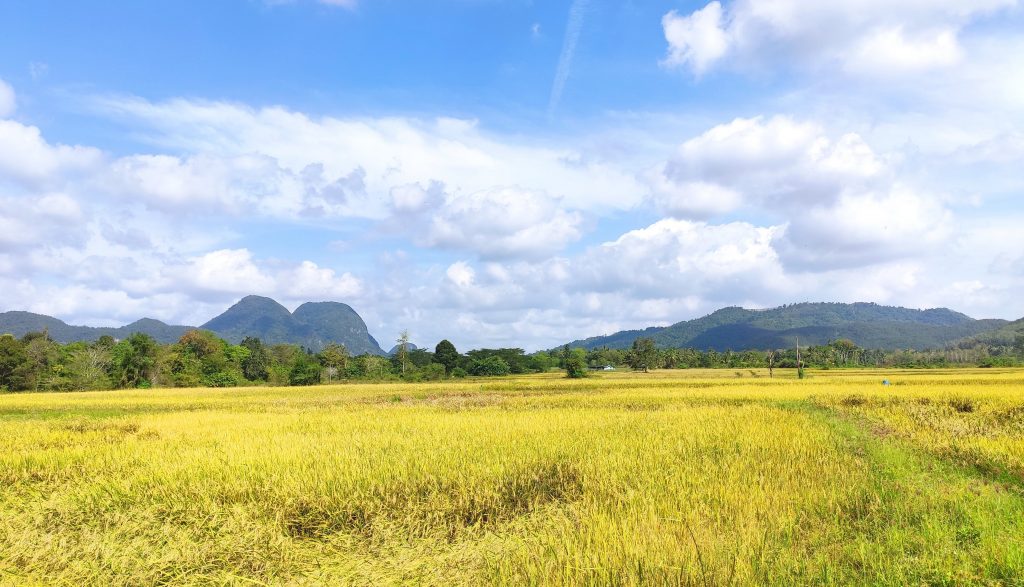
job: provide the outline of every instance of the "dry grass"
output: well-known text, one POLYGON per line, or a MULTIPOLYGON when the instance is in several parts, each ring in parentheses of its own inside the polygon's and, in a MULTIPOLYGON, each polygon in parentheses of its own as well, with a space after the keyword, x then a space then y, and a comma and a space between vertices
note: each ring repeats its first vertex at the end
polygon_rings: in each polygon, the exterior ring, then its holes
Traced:
POLYGON ((198 389, 0 396, 0 583, 139 585, 160 584, 742 584, 819 583, 906 584, 1024 584, 1024 371, 820 372, 803 381, 743 370, 615 374, 579 381, 543 376, 452 383, 217 390, 198 389))

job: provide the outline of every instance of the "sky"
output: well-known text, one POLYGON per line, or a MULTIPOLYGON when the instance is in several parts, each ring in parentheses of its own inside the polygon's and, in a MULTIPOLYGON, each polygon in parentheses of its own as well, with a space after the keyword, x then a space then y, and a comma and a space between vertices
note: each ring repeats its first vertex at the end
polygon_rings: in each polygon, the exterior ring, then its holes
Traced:
POLYGON ((507 346, 538 350, 579 338, 697 318, 726 305, 762 308, 805 301, 868 302, 917 308, 948 307, 980 319, 1024 317, 1024 2, 1018 0, 677 1, 537 0, 177 0, 85 2, 40 0, 0 3, 0 309, 50 314, 73 324, 121 325, 146 316, 177 324, 201 325, 247 294, 269 295, 291 309, 306 301, 341 301, 353 306, 385 349, 405 329, 420 346, 448 338, 460 349, 507 346))

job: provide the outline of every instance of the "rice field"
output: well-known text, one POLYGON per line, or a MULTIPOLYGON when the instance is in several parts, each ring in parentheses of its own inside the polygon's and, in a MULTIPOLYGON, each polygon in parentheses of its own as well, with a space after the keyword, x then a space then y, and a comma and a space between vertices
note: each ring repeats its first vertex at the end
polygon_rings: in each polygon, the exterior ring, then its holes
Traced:
POLYGON ((392 585, 538 585, 963 584, 1024 585, 1024 370, 816 371, 798 381, 792 372, 718 371, 601 374, 581 381, 551 375, 422 384, 357 384, 301 388, 179 389, 81 393, 0 395, 0 584, 59 585, 392 585))

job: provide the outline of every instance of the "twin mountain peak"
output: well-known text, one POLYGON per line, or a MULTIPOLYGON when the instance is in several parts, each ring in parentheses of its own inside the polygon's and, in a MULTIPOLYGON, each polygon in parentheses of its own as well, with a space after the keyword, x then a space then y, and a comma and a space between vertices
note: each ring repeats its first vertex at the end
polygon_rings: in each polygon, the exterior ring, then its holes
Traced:
MULTIPOLYGON (((353 355, 368 353, 381 355, 385 354, 375 339, 370 335, 363 319, 347 304, 336 302, 306 302, 292 312, 276 301, 266 297, 251 295, 243 298, 223 313, 198 327, 212 332, 228 341, 236 344, 248 336, 255 336, 268 344, 291 343, 317 350, 332 342, 344 344, 353 355)), ((26 312, 0 312, 0 333, 7 332, 19 336, 46 328, 53 339, 63 343, 94 340, 106 334, 121 339, 135 332, 145 333, 164 343, 176 342, 184 333, 197 327, 169 325, 157 320, 145 318, 119 328, 72 326, 52 317, 26 312)))
MULTIPOLYGON (((764 310, 752 310, 736 307, 723 308, 706 316, 663 327, 623 331, 608 335, 573 341, 570 346, 590 349, 602 347, 627 348, 639 337, 650 337, 661 347, 733 350, 780 348, 791 347, 798 339, 801 345, 816 345, 842 338, 850 339, 863 348, 896 349, 917 349, 942 348, 966 339, 984 340, 988 336, 1000 341, 1024 332, 1024 319, 1011 323, 1005 320, 978 320, 945 308, 921 310, 866 303, 800 303, 764 310)), ((233 343, 237 343, 247 336, 255 336, 268 344, 291 343, 319 351, 328 343, 343 343, 352 354, 385 354, 375 339, 370 335, 363 319, 348 305, 337 302, 306 302, 291 312, 273 299, 252 295, 241 299, 222 314, 200 326, 233 343)), ((0 333, 10 333, 20 337, 29 332, 45 330, 58 342, 92 341, 106 334, 121 339, 135 332, 146 333, 163 343, 174 342, 194 327, 170 325, 148 318, 117 328, 74 326, 52 317, 26 312, 0 312, 0 333)))

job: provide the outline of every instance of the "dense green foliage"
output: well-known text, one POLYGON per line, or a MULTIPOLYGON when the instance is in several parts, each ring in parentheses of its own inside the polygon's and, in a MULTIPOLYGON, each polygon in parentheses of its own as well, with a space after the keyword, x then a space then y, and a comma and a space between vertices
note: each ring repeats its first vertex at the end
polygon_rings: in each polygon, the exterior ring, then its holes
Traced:
MULTIPOLYGON (((844 368, 937 368, 959 366, 993 367, 1002 366, 1014 366, 1024 364, 1024 345, 989 346, 979 343, 931 351, 862 349, 848 339, 840 339, 824 345, 800 346, 801 361, 804 367, 821 369, 844 368)), ((798 368, 796 346, 769 351, 751 350, 721 352, 714 350, 701 351, 690 348, 655 349, 652 339, 642 338, 636 340, 631 350, 613 349, 604 347, 586 351, 586 362, 592 368, 599 368, 605 365, 626 366, 639 370, 656 369, 722 368, 727 369, 766 368, 798 368)))
POLYGON ((1007 325, 1005 320, 977 320, 947 309, 917 310, 866 303, 802 303, 766 310, 751 310, 735 307, 723 308, 707 316, 666 327, 627 331, 573 342, 570 346, 591 349, 602 347, 628 349, 637 338, 651 338, 659 348, 685 348, 712 349, 717 351, 780 348, 793 347, 798 339, 805 344, 824 345, 830 341, 843 338, 853 340, 862 348, 879 349, 908 348, 918 350, 942 348, 968 337, 1007 325))
POLYGON ((444 366, 446 373, 450 374, 459 365, 459 354, 453 344, 445 338, 437 344, 435 348, 434 356, 438 363, 444 366))
MULTIPOLYGON (((119 342, 107 335, 94 342, 57 343, 45 333, 33 332, 18 339, 9 334, 0 336, 0 391, 73 391, 145 387, 223 387, 268 384, 303 386, 342 381, 379 380, 433 381, 450 377, 486 377, 547 372, 556 367, 564 370, 569 378, 581 378, 591 371, 612 367, 639 370, 708 368, 731 369, 794 368, 798 366, 795 346, 771 351, 702 351, 691 348, 657 348, 651 338, 636 338, 629 350, 602 347, 588 350, 566 346, 553 355, 544 351, 528 355, 521 348, 475 349, 461 355, 449 341, 439 343, 434 352, 416 348, 389 358, 371 354, 352 356, 344 345, 329 343, 318 352, 292 344, 265 345, 258 337, 247 337, 238 344, 231 344, 210 331, 188 330, 174 344, 161 344, 147 335, 138 332, 119 342)), ((812 368, 934 368, 956 366, 994 367, 1024 364, 1024 333, 1005 345, 991 346, 977 341, 937 351, 863 349, 846 339, 800 348, 802 366, 812 368)))
MULTIPOLYGON (((159 387, 224 387, 267 384, 282 386, 304 386, 351 380, 385 380, 432 381, 451 377, 508 375, 546 371, 553 367, 550 357, 543 353, 528 357, 522 349, 479 349, 462 356, 448 340, 438 345, 439 354, 423 349, 411 349, 389 358, 369 353, 353 356, 344 345, 329 343, 318 352, 292 344, 265 345, 258 337, 245 337, 240 344, 233 344, 208 331, 194 329, 185 332, 174 344, 161 344, 144 333, 135 333, 119 342, 107 335, 92 343, 76 342, 63 345, 41 332, 30 333, 19 339, 9 334, 0 336, 0 391, 78 391, 117 388, 159 387)), ((579 350, 579 366, 585 370, 584 353, 579 350)))

